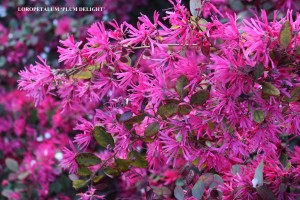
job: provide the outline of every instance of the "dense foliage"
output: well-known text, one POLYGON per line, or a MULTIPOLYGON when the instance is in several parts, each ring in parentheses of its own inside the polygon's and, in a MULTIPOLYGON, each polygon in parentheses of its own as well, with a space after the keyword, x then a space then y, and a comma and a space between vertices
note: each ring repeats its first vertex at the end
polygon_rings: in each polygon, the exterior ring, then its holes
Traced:
MULTIPOLYGON (((300 195, 300 149, 299 145, 300 121, 300 81, 299 77, 300 41, 300 15, 293 10, 298 9, 299 1, 258 1, 212 0, 208 1, 190 0, 189 9, 179 0, 161 3, 170 8, 161 13, 155 12, 150 16, 141 14, 136 26, 129 22, 129 15, 118 13, 118 21, 95 22, 84 32, 77 31, 93 21, 73 24, 78 28, 68 26, 75 16, 62 19, 55 29, 51 26, 49 33, 32 35, 30 31, 25 33, 26 38, 36 37, 37 43, 33 44, 24 38, 24 50, 19 60, 10 62, 8 48, 16 48, 17 42, 10 44, 13 39, 7 35, 12 32, 2 24, 4 38, 2 50, 5 54, 0 59, 4 66, 30 62, 34 54, 40 56, 37 62, 20 71, 19 91, 8 92, 4 87, 1 91, 0 112, 1 133, 0 148, 4 165, 2 179, 2 195, 12 199, 44 199, 48 198, 71 199, 74 191, 67 185, 70 178, 79 199, 113 199, 118 198, 143 199, 297 199, 300 195), (59 59, 45 55, 54 55, 54 51, 58 51, 59 59), (47 35, 54 38, 48 41, 43 39, 47 35), (62 35, 56 50, 56 39, 62 35), (69 176, 63 173, 62 169, 69 170, 69 176), (37 107, 33 109, 32 99, 37 107)), ((16 73, 15 66, 13 71, 3 68, 2 73, 10 77, 2 82, 13 87, 16 73)), ((110 0, 106 7, 117 9, 110 0)), ((48 16, 40 19, 52 21, 52 17, 48 16)), ((13 31, 23 30, 23 24, 13 31)), ((110 19, 109 12, 102 20, 110 19)), ((140 5, 134 1, 129 5, 140 5)))

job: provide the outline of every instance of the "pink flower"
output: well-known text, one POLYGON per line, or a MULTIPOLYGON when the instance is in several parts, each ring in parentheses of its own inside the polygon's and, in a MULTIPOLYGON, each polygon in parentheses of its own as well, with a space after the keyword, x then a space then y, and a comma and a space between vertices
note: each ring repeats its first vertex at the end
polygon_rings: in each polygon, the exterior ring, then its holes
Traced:
POLYGON ((105 195, 97 195, 95 194, 96 190, 95 188, 91 187, 84 193, 79 193, 78 195, 80 196, 80 200, 105 200, 105 195))
POLYGON ((79 119, 80 124, 78 123, 74 129, 75 130, 79 130, 83 132, 84 133, 77 134, 74 139, 74 142, 78 144, 78 145, 81 150, 85 150, 89 145, 93 137, 93 135, 94 125, 90 122, 82 118, 79 119))
POLYGON ((53 87, 52 83, 54 80, 54 76, 51 71, 51 69, 41 57, 38 59, 42 62, 40 63, 36 62, 36 65, 30 65, 29 68, 25 68, 25 69, 20 71, 19 74, 21 76, 21 80, 18 81, 20 90, 24 90, 27 92, 28 96, 33 97, 34 101, 35 101, 35 105, 39 105, 45 98, 47 94, 49 94, 52 89, 53 91, 53 87))
POLYGON ((58 35, 63 35, 68 33, 71 32, 71 25, 73 21, 73 19, 69 17, 65 16, 61 18, 60 18, 57 23, 56 29, 55 30, 55 34, 58 35))
POLYGON ((58 62, 63 62, 64 60, 64 64, 69 67, 73 67, 76 65, 82 65, 82 59, 81 52, 79 48, 82 43, 81 41, 76 43, 74 42, 74 38, 72 35, 68 35, 66 40, 60 40, 60 43, 65 47, 58 47, 59 58, 58 62))
POLYGON ((63 151, 63 159, 61 161, 60 165, 64 170, 68 169, 70 174, 73 174, 77 172, 78 165, 77 164, 75 159, 77 154, 77 151, 75 147, 72 142, 69 142, 70 148, 72 149, 69 149, 65 147, 64 148, 62 151, 63 151))
POLYGON ((24 133, 26 121, 24 118, 21 118, 17 119, 14 123, 14 131, 16 134, 16 135, 20 136, 24 133))
POLYGON ((8 35, 9 33, 8 29, 6 29, 1 23, 0 26, 0 45, 4 46, 5 45, 6 45, 8 39, 8 35))

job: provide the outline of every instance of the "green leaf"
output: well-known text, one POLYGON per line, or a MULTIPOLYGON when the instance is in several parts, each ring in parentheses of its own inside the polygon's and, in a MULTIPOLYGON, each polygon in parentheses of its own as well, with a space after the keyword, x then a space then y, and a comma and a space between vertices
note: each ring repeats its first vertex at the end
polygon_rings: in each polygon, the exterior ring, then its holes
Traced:
POLYGON ((177 200, 184 200, 184 192, 182 188, 183 187, 177 186, 176 186, 174 190, 174 195, 177 200))
POLYGON ((4 66, 6 64, 6 60, 5 56, 0 56, 0 68, 4 66))
POLYGON ((254 178, 252 181, 253 187, 255 188, 259 187, 263 185, 263 170, 264 164, 262 160, 259 165, 257 167, 255 171, 254 178))
POLYGON ((293 89, 290 94, 291 96, 292 97, 288 98, 288 101, 291 102, 295 102, 299 100, 300 98, 300 87, 297 87, 293 88, 293 89))
POLYGON ((261 186, 257 188, 257 192, 260 197, 264 200, 276 200, 278 199, 270 189, 266 186, 261 186))
POLYGON ((140 168, 146 168, 148 167, 148 163, 146 159, 138 152, 137 151, 133 151, 129 153, 128 157, 132 160, 134 160, 131 164, 132 166, 140 168))
POLYGON ((15 160, 11 158, 7 158, 5 159, 5 163, 7 167, 7 168, 14 172, 18 172, 19 166, 18 167, 18 162, 15 160))
POLYGON ((209 97, 209 91, 207 90, 201 90, 192 95, 190 100, 191 104, 198 106, 202 105, 206 102, 209 97))
POLYGON ((135 116, 124 122, 124 123, 129 124, 140 123, 144 120, 147 115, 144 113, 141 114, 136 116, 135 116))
POLYGON ((95 139, 98 143, 100 145, 105 148, 109 145, 112 147, 114 147, 114 141, 112 136, 110 135, 112 134, 107 133, 104 128, 97 126, 94 129, 94 134, 93 134, 95 139))
POLYGON ((110 168, 104 168, 104 170, 103 170, 105 174, 111 178, 116 177, 114 176, 119 176, 120 174, 119 170, 118 169, 110 168))
POLYGON ((203 31, 206 31, 206 26, 208 23, 204 18, 200 18, 202 19, 199 19, 197 23, 198 25, 199 27, 200 25, 200 29, 203 31))
POLYGON ((296 55, 300 55, 300 45, 299 45, 295 47, 295 53, 296 55))
POLYGON ((154 141, 154 139, 150 137, 145 137, 141 138, 142 141, 148 143, 150 143, 154 141))
POLYGON ((178 104, 174 103, 167 103, 167 104, 159 106, 158 111, 158 113, 161 117, 166 118, 170 117, 175 114, 177 113, 178 109, 178 104))
POLYGON ((148 137, 150 137, 156 135, 159 131, 159 123, 157 122, 153 122, 146 127, 144 135, 148 137))
POLYGON ((201 199, 204 193, 204 184, 202 180, 198 180, 196 184, 194 185, 192 189, 192 193, 193 197, 194 197, 199 200, 201 199))
POLYGON ((265 118, 264 113, 262 110, 254 110, 253 113, 253 117, 255 122, 260 123, 262 123, 264 120, 264 116, 265 118))
POLYGON ((183 105, 179 105, 178 109, 178 113, 181 115, 186 115, 190 113, 192 109, 192 107, 191 106, 186 104, 181 104, 183 105))
POLYGON ((282 47, 287 48, 291 41, 292 37, 292 27, 289 21, 286 21, 282 26, 280 31, 280 35, 279 37, 280 43, 282 47))
POLYGON ((187 96, 188 92, 188 89, 184 89, 189 83, 188 79, 185 75, 181 75, 180 78, 179 76, 176 82, 176 90, 179 96, 183 98, 183 97, 187 96))
POLYGON ((54 181, 56 182, 52 182, 49 187, 50 193, 60 193, 62 189, 62 184, 58 181, 54 181))
POLYGON ((79 79, 83 79, 84 80, 92 78, 92 76, 93 76, 91 71, 87 70, 83 70, 79 72, 74 75, 73 74, 73 78, 79 79))
POLYGON ((81 153, 77 154, 75 158, 76 162, 79 166, 87 167, 96 165, 101 163, 101 159, 94 155, 95 154, 89 153, 81 153))
POLYGON ((79 166, 77 172, 78 175, 83 176, 87 176, 92 174, 92 173, 87 167, 83 166, 79 166))
POLYGON ((122 172, 128 171, 129 169, 130 163, 131 165, 131 160, 126 159, 122 159, 116 158, 115 161, 115 163, 118 169, 122 172))
POLYGON ((261 62, 259 63, 255 66, 255 68, 253 72, 254 77, 256 80, 261 77, 263 76, 264 72, 264 66, 261 62))
POLYGON ((81 188, 85 186, 87 183, 87 181, 78 179, 79 180, 74 180, 73 182, 73 186, 76 190, 81 188))
POLYGON ((161 196, 167 197, 171 195, 172 193, 170 189, 167 187, 163 186, 161 187, 155 187, 153 188, 153 192, 158 195, 161 196))
POLYGON ((106 175, 102 174, 98 176, 95 176, 93 179, 93 183, 98 183, 106 177, 104 176, 106 175))
POLYGON ((185 185, 184 180, 184 179, 182 176, 180 179, 179 177, 176 181, 175 185, 178 186, 184 186, 185 185))
POLYGON ((36 109, 32 109, 30 113, 30 115, 28 119, 28 122, 34 124, 36 124, 38 122, 39 118, 38 117, 38 113, 36 109))
POLYGON ((262 90, 263 94, 269 95, 272 96, 276 96, 280 95, 280 93, 279 89, 276 88, 272 83, 268 82, 263 82, 262 85, 262 90))

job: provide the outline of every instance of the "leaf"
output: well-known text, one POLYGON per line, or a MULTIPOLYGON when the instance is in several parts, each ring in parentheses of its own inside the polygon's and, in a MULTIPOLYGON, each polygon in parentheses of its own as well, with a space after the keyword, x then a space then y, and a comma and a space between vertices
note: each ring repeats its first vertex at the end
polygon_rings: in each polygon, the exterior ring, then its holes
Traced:
POLYGON ((290 43, 290 42, 292 38, 292 27, 289 21, 286 21, 282 26, 280 32, 279 41, 282 47, 287 48, 290 43))
POLYGON ((300 45, 299 45, 295 47, 295 53, 296 55, 300 55, 300 45))
POLYGON ((7 167, 7 168, 14 172, 18 172, 19 166, 17 161, 11 158, 7 158, 5 159, 5 163, 7 167))
POLYGON ((116 177, 114 176, 119 176, 120 174, 119 170, 112 168, 104 168, 104 170, 103 170, 105 174, 111 178, 116 177))
POLYGON ((161 187, 154 187, 153 190, 154 193, 161 196, 165 196, 167 197, 171 195, 172 193, 170 189, 167 187, 163 186, 161 187))
POLYGON ((254 77, 256 80, 261 77, 263 76, 264 72, 264 66, 261 62, 259 63, 255 66, 255 68, 253 72, 254 77))
POLYGON ((209 91, 207 90, 201 90, 192 95, 190 100, 191 104, 198 106, 202 105, 206 102, 209 97, 209 91))
POLYGON ((150 137, 144 137, 140 139, 144 142, 150 143, 154 141, 154 139, 150 137))
POLYGON ((262 90, 263 94, 269 95, 272 96, 276 96, 280 95, 280 93, 279 89, 276 88, 272 83, 268 82, 263 82, 262 85, 262 90))
POLYGON ((235 165, 233 165, 231 169, 231 173, 235 175, 240 173, 241 169, 241 166, 237 164, 235 165))
POLYGON ((6 60, 5 56, 0 56, 0 68, 4 66, 6 64, 6 60))
POLYGON ((229 0, 229 4, 232 10, 236 11, 240 11, 244 9, 244 5, 243 5, 242 1, 238 0, 229 0))
POLYGON ((300 87, 297 87, 293 88, 293 89, 290 94, 291 96, 292 97, 288 98, 288 101, 291 102, 295 102, 299 100, 300 98, 300 87))
POLYGON ((79 166, 87 167, 96 165, 101 163, 101 159, 94 155, 95 154, 89 153, 81 153, 77 154, 75 158, 76 162, 79 166))
POLYGON ((167 103, 167 104, 159 106, 158 111, 158 113, 161 117, 166 118, 170 117, 175 114, 177 113, 178 109, 178 104, 174 103, 167 103))
POLYGON ((178 109, 178 113, 181 115, 187 115, 191 112, 192 108, 191 106, 186 104, 181 104, 183 105, 179 105, 178 109))
POLYGON ((20 174, 18 174, 18 178, 19 180, 23 180, 28 177, 29 174, 30 176, 30 172, 28 171, 26 171, 20 174))
POLYGON ((214 180, 212 184, 210 184, 209 188, 213 188, 219 185, 224 185, 224 181, 223 180, 218 174, 214 174, 213 176, 214 180))
POLYGON ((123 55, 120 59, 120 62, 124 63, 128 66, 131 66, 132 64, 131 58, 127 55, 124 56, 123 55))
POLYGON ((177 186, 176 186, 174 190, 174 195, 177 200, 184 200, 184 192, 182 188, 183 187, 177 186))
POLYGON ((253 117, 255 122, 260 123, 262 123, 264 120, 264 112, 261 110, 254 110, 253 113, 253 117))
POLYGON ((214 177, 212 173, 206 173, 202 174, 199 178, 199 180, 200 180, 204 183, 204 187, 207 188, 213 183, 214 179, 214 177))
POLYGON ((179 177, 176 181, 175 185, 178 186, 184 186, 185 185, 184 180, 184 179, 182 176, 180 179, 179 177))
POLYGON ((126 111, 128 112, 124 112, 120 117, 118 121, 120 122, 124 122, 128 120, 132 117, 133 113, 130 111, 126 111))
POLYGON ((263 170, 264 164, 262 160, 259 165, 257 167, 255 171, 254 179, 252 181, 253 187, 255 188, 259 187, 263 185, 263 170))
POLYGON ((153 122, 146 127, 144 135, 148 137, 150 137, 156 135, 159 131, 159 123, 157 122, 153 122))
POLYGON ((140 153, 136 151, 131 151, 133 152, 130 152, 128 156, 133 162, 131 164, 132 166, 140 168, 147 168, 148 166, 148 162, 140 153))
POLYGON ((193 17, 194 16, 196 18, 198 17, 201 12, 202 7, 203 5, 202 6, 202 1, 200 0, 190 0, 190 11, 193 17))
POLYGON ((192 193, 193 197, 194 197, 199 200, 200 199, 201 199, 204 193, 204 184, 202 180, 198 180, 196 184, 194 185, 192 189, 192 193))
POLYGON ((204 56, 209 57, 210 53, 210 43, 206 42, 205 42, 201 45, 201 51, 204 56))
POLYGON ((189 83, 188 79, 185 75, 181 75, 180 78, 179 76, 176 82, 176 91, 181 98, 185 97, 185 95, 186 97, 188 93, 188 89, 184 89, 189 83))
POLYGON ((38 117, 38 111, 36 109, 32 109, 34 110, 31 110, 30 115, 28 119, 28 122, 34 124, 38 123, 39 118, 38 117))
POLYGON ((143 113, 142 114, 135 116, 124 122, 124 123, 129 124, 140 123, 145 119, 146 115, 147 114, 143 113))
POLYGON ((129 169, 130 163, 131 165, 131 160, 126 159, 122 159, 116 158, 115 161, 117 168, 122 172, 128 171, 129 169))
POLYGON ((104 176, 106 175, 102 174, 98 176, 95 176, 93 179, 93 183, 98 183, 106 177, 104 176))
POLYGON ((87 167, 83 166, 79 166, 77 172, 78 175, 83 176, 91 175, 92 173, 87 167))
POLYGON ((87 181, 78 179, 79 180, 74 180, 73 183, 73 188, 77 189, 76 190, 81 188, 85 186, 87 183, 87 181))
POLYGON ((198 27, 199 25, 202 31, 206 31, 206 24, 208 24, 208 23, 204 18, 200 18, 202 19, 199 19, 197 23, 198 25, 198 27))
POLYGON ((94 134, 93 134, 95 139, 98 143, 100 145, 105 148, 109 145, 112 147, 114 147, 114 141, 112 136, 110 135, 112 134, 107 133, 104 128, 97 126, 94 129, 94 134))
POLYGON ((257 192, 260 197, 264 200, 276 200, 278 199, 270 189, 266 186, 261 186, 257 188, 257 192))
POLYGON ((12 195, 13 191, 9 189, 5 189, 1 192, 2 196, 9 198, 11 198, 11 193, 12 195))
POLYGON ((74 75, 73 74, 73 78, 82 79, 84 80, 92 78, 92 76, 93 76, 91 71, 87 70, 83 70, 79 72, 74 75))

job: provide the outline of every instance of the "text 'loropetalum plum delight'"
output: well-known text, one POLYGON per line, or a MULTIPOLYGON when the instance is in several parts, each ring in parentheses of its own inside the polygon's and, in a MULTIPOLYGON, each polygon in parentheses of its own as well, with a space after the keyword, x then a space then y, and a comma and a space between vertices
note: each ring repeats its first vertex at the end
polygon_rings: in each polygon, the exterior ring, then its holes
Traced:
POLYGON ((166 11, 166 16, 161 18, 156 11, 151 19, 142 14, 136 27, 126 22, 119 24, 113 21, 106 26, 103 22, 96 22, 88 30, 86 41, 75 41, 71 34, 58 46, 59 60, 65 66, 58 69, 51 68, 44 59, 20 72, 19 87, 33 97, 37 106, 48 96, 59 98, 63 113, 75 112, 80 114, 75 130, 79 131, 71 144, 63 149, 64 155, 61 166, 71 172, 74 188, 82 191, 78 194, 83 199, 109 199, 113 196, 137 199, 256 199, 261 198, 296 199, 300 194, 299 187, 300 175, 299 148, 295 139, 300 133, 300 81, 299 77, 300 57, 300 15, 289 10, 282 18, 275 11, 271 20, 263 10, 254 17, 238 21, 236 15, 219 12, 213 4, 205 1, 191 12, 178 1, 170 1, 174 9, 166 11), (201 18, 204 7, 209 7, 213 13, 209 19, 201 18))

